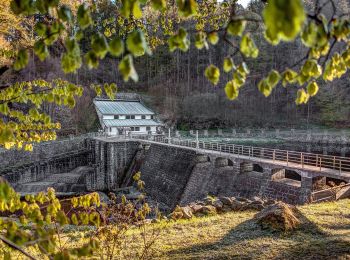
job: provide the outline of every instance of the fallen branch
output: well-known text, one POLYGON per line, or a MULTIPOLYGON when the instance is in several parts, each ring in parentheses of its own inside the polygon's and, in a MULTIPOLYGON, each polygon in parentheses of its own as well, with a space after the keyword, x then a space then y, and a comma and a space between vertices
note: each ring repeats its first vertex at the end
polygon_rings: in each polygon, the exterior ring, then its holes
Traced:
POLYGON ((0 240, 7 245, 12 248, 18 251, 19 251, 30 259, 32 260, 36 260, 36 258, 32 256, 28 253, 25 251, 20 247, 11 241, 0 235, 0 240))

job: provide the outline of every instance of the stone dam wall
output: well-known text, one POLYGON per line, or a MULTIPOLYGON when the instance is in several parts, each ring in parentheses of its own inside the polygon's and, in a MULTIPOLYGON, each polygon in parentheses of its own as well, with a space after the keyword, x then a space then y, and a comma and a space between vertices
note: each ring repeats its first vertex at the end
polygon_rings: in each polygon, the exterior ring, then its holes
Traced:
POLYGON ((277 171, 271 168, 264 168, 263 172, 254 171, 252 163, 239 160, 228 160, 230 159, 198 154, 194 151, 157 144, 151 144, 146 154, 144 162, 140 169, 142 178, 145 181, 146 193, 157 201, 166 205, 170 208, 174 208, 177 204, 184 205, 196 200, 199 200, 208 195, 223 196, 235 196, 250 197, 257 196, 281 200, 294 204, 301 204, 306 202, 311 194, 312 185, 312 181, 306 185, 290 185, 280 182, 272 177, 277 171))
MULTIPOLYGON (((316 177, 305 172, 297 170, 291 173, 291 169, 282 168, 269 164, 255 164, 250 161, 231 157, 223 157, 217 154, 198 154, 195 150, 144 141, 128 140, 117 140, 101 138, 79 140, 70 144, 56 143, 50 147, 50 157, 39 152, 22 157, 21 152, 15 158, 24 158, 25 163, 31 156, 32 162, 10 167, 8 162, 14 160, 10 155, 0 154, 0 160, 6 160, 5 167, 0 168, 0 176, 4 177, 14 186, 49 179, 58 179, 49 176, 70 172, 85 172, 73 170, 79 167, 88 167, 84 174, 84 191, 109 191, 130 185, 133 176, 137 171, 141 171, 141 178, 145 183, 145 191, 148 196, 168 209, 172 209, 177 205, 184 205, 196 200, 200 200, 207 195, 224 196, 260 197, 280 200, 294 204, 302 204, 310 201, 313 190, 317 183, 326 181, 325 177, 316 177)), ((44 153, 49 146, 38 149, 44 153)))

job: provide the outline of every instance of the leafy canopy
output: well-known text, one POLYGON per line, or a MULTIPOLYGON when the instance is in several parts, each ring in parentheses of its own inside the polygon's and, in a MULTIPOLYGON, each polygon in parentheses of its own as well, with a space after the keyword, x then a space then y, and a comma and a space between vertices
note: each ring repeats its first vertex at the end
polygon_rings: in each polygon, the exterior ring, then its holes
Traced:
MULTIPOLYGON (((252 31, 250 24, 255 22, 263 27, 266 40, 274 46, 282 41, 295 41, 299 36, 307 51, 307 56, 295 65, 278 70, 274 68, 260 79, 257 87, 264 96, 269 96, 280 83, 285 87, 292 86, 296 87, 296 104, 303 104, 317 94, 320 81, 331 81, 344 75, 350 66, 350 52, 349 48, 350 24, 349 18, 346 14, 327 18, 322 14, 323 6, 315 10, 316 13, 308 13, 301 0, 268 0, 264 7, 261 20, 249 17, 239 12, 236 1, 220 2, 209 0, 202 1, 190 0, 177 0, 174 6, 170 0, 119 0, 115 2, 116 10, 101 23, 105 31, 100 31, 101 25, 92 17, 92 12, 98 12, 95 4, 80 3, 75 9, 59 0, 11 0, 9 7, 14 15, 23 19, 30 17, 43 17, 48 19, 34 19, 34 43, 31 48, 26 45, 18 51, 12 65, 14 69, 21 70, 27 66, 29 59, 29 52, 32 47, 36 56, 42 61, 50 57, 50 47, 59 42, 64 43, 64 50, 61 56, 61 68, 66 73, 75 73, 84 63, 91 69, 98 67, 100 61, 108 55, 118 58, 118 70, 125 81, 132 80, 137 82, 139 78, 133 61, 145 55, 150 55, 157 46, 167 44, 171 52, 188 51, 192 43, 197 49, 204 50, 223 43, 235 52, 231 56, 223 58, 223 64, 209 64, 204 74, 213 85, 223 86, 228 99, 233 100, 239 96, 239 90, 246 85, 250 72, 247 64, 259 56, 259 49, 256 43, 258 35, 252 31), (89 39, 89 45, 82 50, 82 42, 89 39), (187 30, 189 24, 193 24, 194 30, 187 30), (223 77, 221 69, 230 77, 223 77), (337 45, 339 52, 332 52, 337 45), (219 83, 224 79, 228 80, 223 84, 219 83)), ((26 114, 9 108, 9 102, 23 103, 37 110, 41 116, 40 107, 43 102, 54 102, 59 105, 74 107, 76 95, 58 91, 70 83, 55 82, 35 84, 35 88, 28 83, 19 83, 0 91, 0 113, 11 119, 0 123, 0 144, 8 148, 14 147, 30 149, 30 144, 36 141, 53 138, 58 125, 40 131, 34 126, 34 122, 41 121, 49 122, 48 117, 40 117, 34 112, 26 114), (18 93, 18 87, 24 93, 17 97, 13 97, 14 93, 18 93), (19 127, 22 119, 32 122, 19 127), (43 132, 48 136, 36 137, 43 132)), ((107 85, 101 86, 91 86, 99 96, 103 92, 112 97, 116 86, 107 85)))

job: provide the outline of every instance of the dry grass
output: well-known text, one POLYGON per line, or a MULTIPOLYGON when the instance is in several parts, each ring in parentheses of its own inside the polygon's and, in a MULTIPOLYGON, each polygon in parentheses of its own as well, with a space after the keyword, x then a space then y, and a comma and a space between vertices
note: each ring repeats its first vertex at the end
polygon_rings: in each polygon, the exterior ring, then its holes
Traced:
POLYGON ((251 220, 256 212, 233 212, 222 215, 170 223, 166 226, 161 228, 161 235, 157 242, 158 254, 158 259, 278 259, 350 259, 350 200, 344 200, 334 203, 326 203, 316 204, 299 207, 304 217, 313 222, 308 227, 291 233, 278 233, 262 229, 251 220))
MULTIPOLYGON (((281 233, 268 230, 263 230, 252 220, 256 212, 233 212, 220 215, 161 223, 148 225, 147 229, 159 231, 159 235, 155 245, 156 255, 151 259, 176 259, 180 260, 195 259, 350 259, 350 199, 336 202, 307 205, 298 208, 310 224, 303 228, 289 233, 281 233)), ((130 255, 141 247, 140 230, 135 228, 128 231, 123 247, 124 257, 116 259, 126 259, 125 256, 130 255)), ((85 230, 66 234, 76 238, 75 242, 71 242, 70 247, 82 243, 83 239, 77 239, 76 234, 89 236, 85 230)))

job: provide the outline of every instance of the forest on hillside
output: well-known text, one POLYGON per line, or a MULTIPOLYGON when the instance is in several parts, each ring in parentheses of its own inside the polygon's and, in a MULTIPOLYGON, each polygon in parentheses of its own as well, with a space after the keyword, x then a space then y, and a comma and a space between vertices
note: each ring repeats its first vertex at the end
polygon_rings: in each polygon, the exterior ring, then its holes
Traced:
MULTIPOLYGON (((253 73, 248 76, 246 86, 242 89, 238 98, 233 101, 227 99, 223 90, 226 81, 222 81, 215 87, 204 77, 204 69, 211 63, 221 68, 225 56, 234 54, 234 49, 224 44, 219 44, 210 48, 198 50, 193 44, 187 52, 177 51, 170 53, 166 44, 161 44, 153 50, 153 55, 135 59, 135 66, 139 76, 139 82, 124 82, 118 70, 118 63, 120 59, 107 55, 105 59, 100 61, 99 68, 90 70, 85 64, 74 74, 64 74, 60 65, 60 60, 63 49, 63 43, 58 41, 50 47, 51 57, 42 62, 34 54, 30 56, 29 65, 19 73, 11 69, 5 57, 0 60, 0 85, 7 85, 15 82, 40 78, 47 80, 62 78, 83 86, 86 90, 83 96, 77 100, 76 107, 72 110, 52 104, 44 104, 44 110, 55 120, 62 122, 62 134, 93 131, 99 127, 92 101, 96 94, 88 86, 93 84, 116 83, 120 92, 136 92, 142 94, 146 103, 158 113, 167 124, 182 129, 200 129, 220 127, 252 127, 281 128, 285 127, 308 128, 317 125, 342 128, 350 126, 350 109, 349 72, 344 76, 331 82, 321 82, 318 95, 310 99, 307 104, 295 105, 295 90, 292 86, 275 88, 269 97, 264 97, 257 88, 258 81, 272 69, 280 70, 287 66, 292 68, 298 66, 300 61, 308 52, 299 39, 292 42, 283 42, 276 46, 272 46, 264 39, 262 24, 256 23, 250 25, 247 29, 252 35, 260 51, 258 58, 253 60, 248 59, 246 62, 253 73)), ((29 19, 20 21, 8 12, 10 1, 6 0, 0 2, 1 17, 6 13, 9 22, 0 23, 0 31, 6 36, 0 36, 0 42, 3 48, 7 42, 2 37, 13 37, 20 44, 33 45, 33 22, 29 19)), ((93 19, 98 21, 100 32, 107 35, 110 28, 107 19, 117 7, 113 1, 105 0, 95 0, 97 8, 92 14, 93 19)), ((254 19, 260 19, 263 6, 262 1, 252 1, 245 10, 241 5, 239 12, 254 19)), ((345 13, 350 13, 350 0, 337 0, 338 9, 345 13)), ((325 14, 331 15, 333 6, 327 5, 324 9, 325 14)), ((88 49, 90 42, 84 39, 81 50, 88 49)), ((194 25, 188 22, 181 25, 190 31, 194 25)), ((234 61, 237 65, 243 59, 237 56, 234 61)), ((306 6, 311 6, 311 1, 305 1, 306 6)), ((230 74, 222 76, 228 81, 230 74)), ((74 6, 69 0, 67 4, 74 6)))

